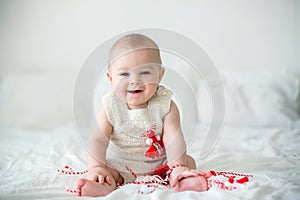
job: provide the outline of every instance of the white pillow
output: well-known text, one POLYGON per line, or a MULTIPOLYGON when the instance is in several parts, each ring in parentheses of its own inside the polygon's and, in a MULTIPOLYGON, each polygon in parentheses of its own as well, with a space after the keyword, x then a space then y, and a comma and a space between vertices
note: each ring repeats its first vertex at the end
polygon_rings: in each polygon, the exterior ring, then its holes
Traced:
MULTIPOLYGON (((299 77, 287 72, 273 70, 275 71, 259 71, 237 72, 221 72, 221 76, 223 80, 223 84, 225 89, 225 108, 226 110, 225 125, 277 125, 288 124, 299 119, 298 107, 299 101, 299 77)), ((212 110, 211 99, 207 89, 202 84, 199 88, 199 104, 201 121, 208 123, 211 119, 212 110)))

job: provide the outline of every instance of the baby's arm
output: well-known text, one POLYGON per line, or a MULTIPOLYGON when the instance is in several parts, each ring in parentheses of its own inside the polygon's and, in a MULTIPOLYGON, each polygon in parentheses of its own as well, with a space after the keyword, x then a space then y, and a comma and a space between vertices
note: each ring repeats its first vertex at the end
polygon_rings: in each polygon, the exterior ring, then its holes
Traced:
POLYGON ((186 146, 181 128, 180 122, 180 118, 178 109, 176 105, 173 101, 171 101, 170 110, 164 119, 163 140, 166 149, 168 162, 171 165, 186 165, 186 146))
POLYGON ((106 150, 108 146, 112 130, 112 127, 109 122, 107 118, 107 116, 104 107, 101 107, 99 112, 97 116, 97 125, 92 133, 90 138, 89 139, 87 150, 87 155, 88 179, 101 183, 105 181, 109 183, 113 180, 109 180, 112 178, 110 173, 106 168, 105 161, 106 163, 106 150))
POLYGON ((181 166, 176 168, 172 171, 170 182, 171 186, 175 186, 180 179, 185 178, 191 176, 195 176, 199 174, 199 172, 195 170, 190 169, 186 167, 186 145, 183 134, 181 128, 180 121, 180 117, 178 109, 175 103, 171 101, 170 109, 169 113, 165 116, 164 121, 164 127, 163 140, 166 150, 167 154, 167 158, 169 165, 174 166, 179 165, 181 166))

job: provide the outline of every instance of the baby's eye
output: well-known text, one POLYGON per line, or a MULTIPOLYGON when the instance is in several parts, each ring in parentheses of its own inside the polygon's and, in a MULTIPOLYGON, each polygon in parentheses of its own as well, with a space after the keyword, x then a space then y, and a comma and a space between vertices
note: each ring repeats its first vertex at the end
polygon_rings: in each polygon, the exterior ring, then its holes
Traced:
POLYGON ((124 77, 129 76, 129 73, 128 72, 124 72, 119 74, 121 76, 126 76, 124 77))
POLYGON ((149 71, 143 71, 142 70, 141 75, 151 74, 151 72, 149 71))

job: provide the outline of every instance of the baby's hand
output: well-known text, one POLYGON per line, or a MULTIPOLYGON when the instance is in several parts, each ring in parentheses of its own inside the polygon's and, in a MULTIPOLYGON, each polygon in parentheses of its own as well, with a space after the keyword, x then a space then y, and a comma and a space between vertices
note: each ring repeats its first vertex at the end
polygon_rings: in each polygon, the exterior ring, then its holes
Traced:
POLYGON ((197 176, 205 176, 205 174, 206 173, 202 172, 192 169, 188 168, 184 166, 180 166, 173 169, 170 178, 170 183, 171 187, 175 187, 177 183, 181 180, 185 178, 197 176))
POLYGON ((110 185, 112 185, 113 181, 113 177, 109 171, 104 167, 93 167, 88 170, 87 176, 86 178, 92 181, 99 182, 99 183, 103 183, 105 182, 109 184, 110 185))

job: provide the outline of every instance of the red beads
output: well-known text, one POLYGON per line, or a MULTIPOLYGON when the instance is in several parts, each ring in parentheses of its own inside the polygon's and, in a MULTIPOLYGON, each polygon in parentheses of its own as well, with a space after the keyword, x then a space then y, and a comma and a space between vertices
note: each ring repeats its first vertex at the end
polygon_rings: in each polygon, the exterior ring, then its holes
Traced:
POLYGON ((221 180, 214 179, 212 182, 216 184, 220 189, 225 190, 233 190, 237 188, 236 185, 233 185, 236 181, 236 183, 242 184, 248 182, 250 177, 253 177, 253 175, 243 174, 231 172, 216 172, 213 170, 211 170, 210 173, 214 176, 221 176, 226 177, 228 182, 226 185, 226 182, 222 182, 221 180), (243 177, 237 180, 236 179, 235 181, 236 177, 243 177), (229 182, 229 184, 233 184, 231 185, 233 186, 228 185, 229 182))
POLYGON ((236 181, 238 183, 242 184, 249 181, 248 177, 246 176, 236 181))
POLYGON ((58 173, 74 175, 84 174, 88 172, 88 170, 80 171, 73 171, 73 169, 66 165, 64 168, 64 170, 62 170, 58 169, 57 171, 58 173))
MULTIPOLYGON (((178 164, 173 166, 165 165, 161 170, 161 174, 155 174, 146 177, 151 178, 147 180, 146 179, 138 181, 133 182, 129 182, 121 184, 117 183, 118 188, 128 184, 132 184, 139 185, 138 194, 149 194, 154 192, 158 188, 159 184, 163 185, 167 185, 171 174, 173 170, 178 167, 183 166, 178 164), (164 177, 160 175, 164 173, 164 177)), ((233 183, 243 184, 250 181, 248 179, 253 177, 253 175, 236 173, 232 172, 223 172, 225 171, 217 172, 213 170, 210 170, 210 172, 214 178, 211 177, 213 183, 221 189, 229 191, 237 188, 237 185, 233 183), (221 176, 227 178, 227 181, 218 180, 218 176, 221 176), (237 177, 243 177, 241 178, 236 180, 237 177)), ((57 172, 62 174, 79 175, 83 174, 88 172, 88 170, 80 171, 75 171, 67 165, 62 169, 58 169, 57 172)), ((137 178, 137 174, 131 169, 127 165, 125 167, 131 174, 135 178, 137 178)), ((70 193, 76 193, 76 190, 66 188, 66 191, 70 193)))

